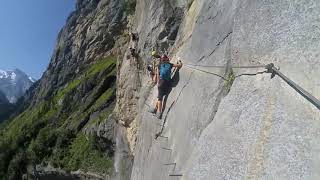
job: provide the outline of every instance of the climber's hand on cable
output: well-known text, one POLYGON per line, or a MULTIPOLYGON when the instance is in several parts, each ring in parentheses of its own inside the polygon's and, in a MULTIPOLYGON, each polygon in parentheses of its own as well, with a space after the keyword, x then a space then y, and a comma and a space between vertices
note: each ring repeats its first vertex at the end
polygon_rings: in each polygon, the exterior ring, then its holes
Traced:
POLYGON ((180 65, 180 69, 181 68, 183 64, 180 58, 178 58, 178 64, 180 65))
POLYGON ((174 66, 174 67, 181 68, 182 66, 182 62, 183 61, 179 60, 178 61, 174 66))

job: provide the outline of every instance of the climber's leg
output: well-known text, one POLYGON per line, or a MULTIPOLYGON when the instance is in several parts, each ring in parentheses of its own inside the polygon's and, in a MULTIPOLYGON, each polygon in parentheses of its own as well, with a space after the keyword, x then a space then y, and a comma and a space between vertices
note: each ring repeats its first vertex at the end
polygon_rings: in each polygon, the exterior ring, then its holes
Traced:
POLYGON ((162 118, 162 100, 157 99, 159 100, 157 102, 158 110, 156 114, 157 118, 160 119, 162 118))
POLYGON ((157 112, 161 113, 162 111, 162 102, 161 102, 163 98, 164 94, 163 87, 163 82, 164 82, 162 79, 160 82, 159 80, 158 89, 158 93, 157 100, 155 104, 154 108, 150 108, 149 112, 152 113, 156 114, 157 112))
POLYGON ((159 82, 159 73, 158 68, 155 68, 153 79, 154 84, 155 83, 159 82))
POLYGON ((161 79, 159 80, 158 89, 158 97, 156 105, 157 109, 157 113, 156 113, 158 118, 161 119, 162 113, 162 101, 164 96, 166 92, 166 81, 161 79))

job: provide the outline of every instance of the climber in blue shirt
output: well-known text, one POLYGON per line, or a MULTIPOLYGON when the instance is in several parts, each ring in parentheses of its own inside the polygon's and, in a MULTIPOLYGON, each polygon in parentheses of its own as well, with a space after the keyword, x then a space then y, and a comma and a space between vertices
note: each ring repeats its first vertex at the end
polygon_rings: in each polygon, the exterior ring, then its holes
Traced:
POLYGON ((160 58, 160 63, 158 67, 159 71, 158 74, 159 72, 157 83, 158 81, 158 94, 157 101, 155 107, 150 109, 149 112, 156 114, 157 118, 160 119, 162 118, 163 108, 163 103, 162 105, 163 97, 167 95, 168 95, 171 85, 171 72, 173 67, 180 68, 182 67, 182 62, 180 61, 179 60, 177 64, 174 64, 170 63, 170 60, 167 55, 162 55, 160 58))

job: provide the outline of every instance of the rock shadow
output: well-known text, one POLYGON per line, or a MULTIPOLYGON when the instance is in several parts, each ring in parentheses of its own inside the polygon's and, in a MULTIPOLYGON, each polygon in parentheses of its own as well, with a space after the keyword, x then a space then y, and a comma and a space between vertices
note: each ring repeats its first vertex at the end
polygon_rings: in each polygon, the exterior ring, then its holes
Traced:
MULTIPOLYGON (((163 102, 163 113, 166 109, 167 101, 170 94, 174 86, 175 87, 176 87, 180 80, 180 75, 179 70, 181 69, 177 69, 174 73, 172 79, 171 77, 170 88, 169 86, 168 91, 164 97, 163 102)), ((167 114, 169 113, 169 109, 167 113, 167 114)))

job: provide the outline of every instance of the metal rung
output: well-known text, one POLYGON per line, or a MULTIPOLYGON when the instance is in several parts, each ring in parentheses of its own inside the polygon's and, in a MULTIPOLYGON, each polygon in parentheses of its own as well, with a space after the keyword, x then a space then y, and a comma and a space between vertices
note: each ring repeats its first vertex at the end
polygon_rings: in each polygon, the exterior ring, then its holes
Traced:
POLYGON ((161 135, 157 136, 160 137, 168 139, 169 138, 161 135))
POLYGON ((165 165, 176 165, 176 163, 168 163, 166 164, 162 164, 165 165))

